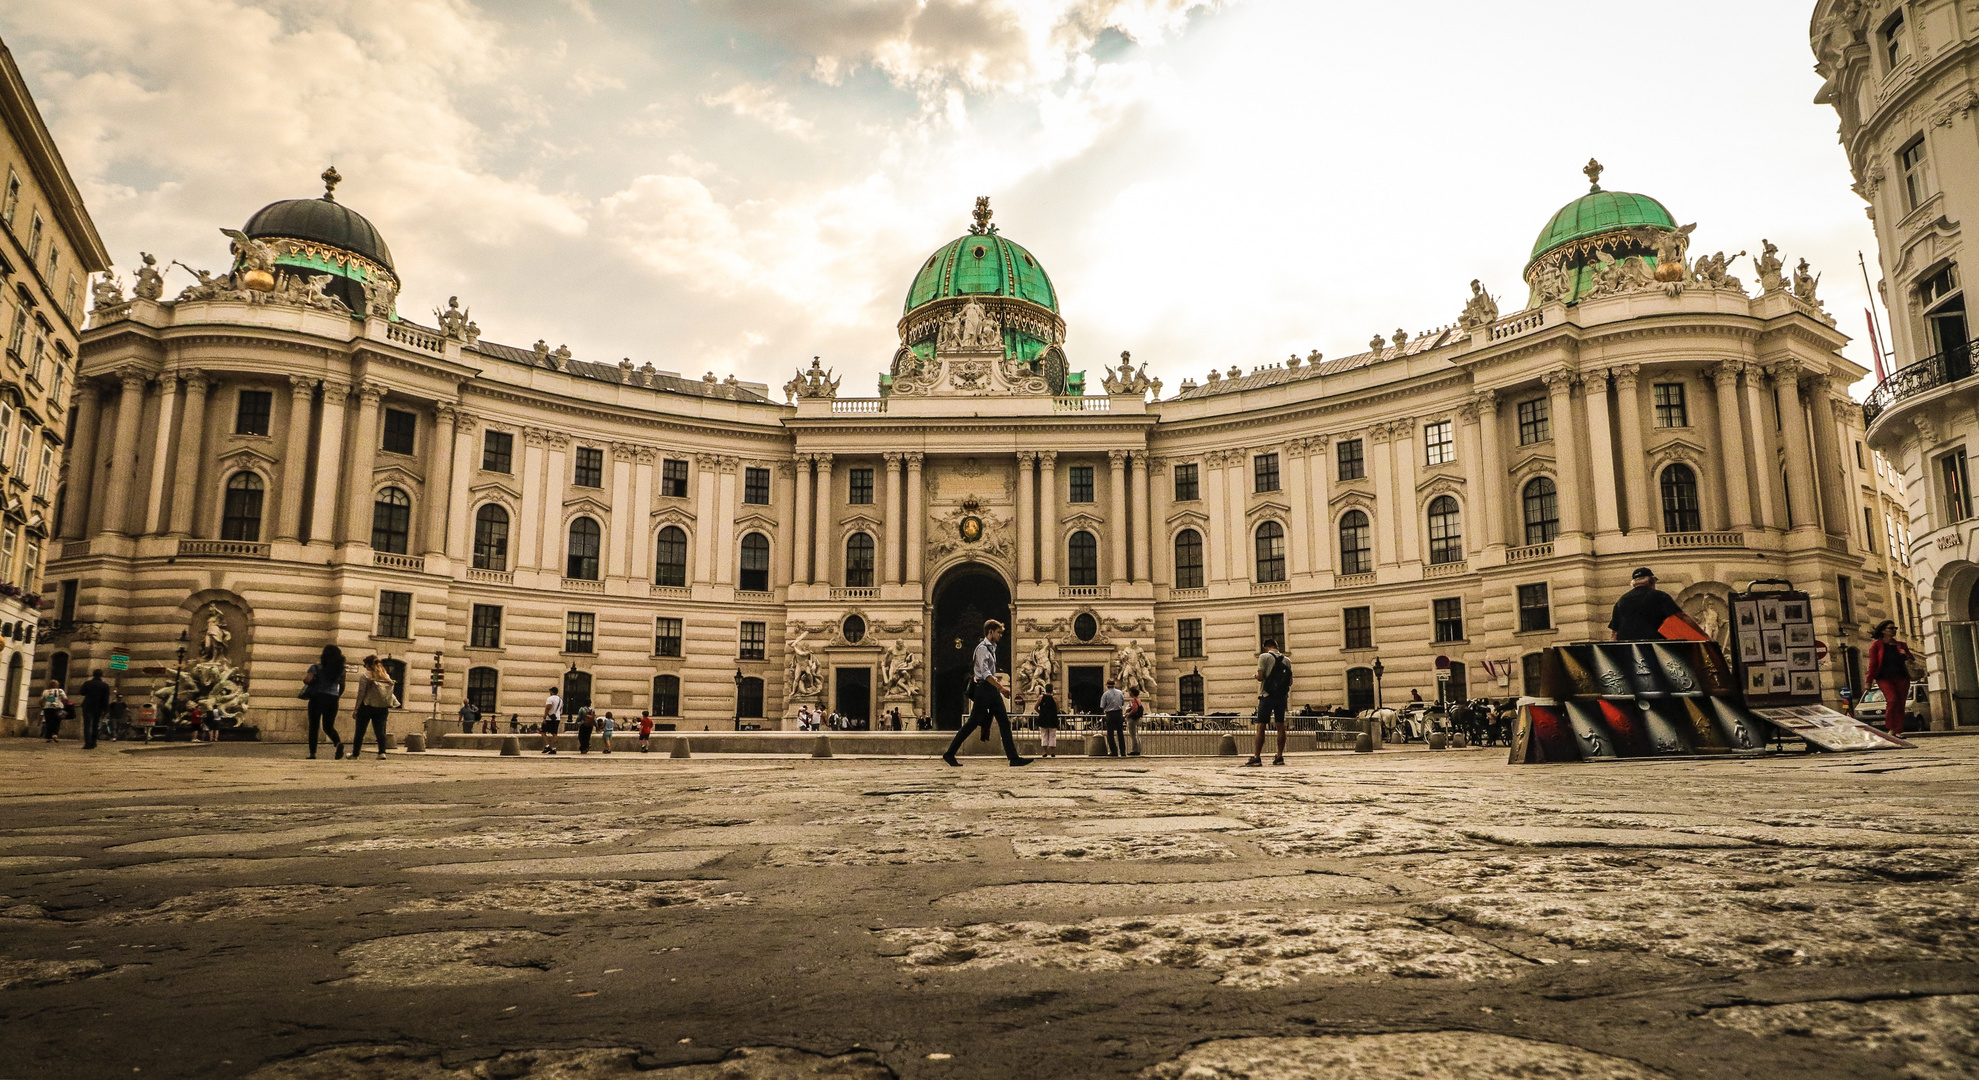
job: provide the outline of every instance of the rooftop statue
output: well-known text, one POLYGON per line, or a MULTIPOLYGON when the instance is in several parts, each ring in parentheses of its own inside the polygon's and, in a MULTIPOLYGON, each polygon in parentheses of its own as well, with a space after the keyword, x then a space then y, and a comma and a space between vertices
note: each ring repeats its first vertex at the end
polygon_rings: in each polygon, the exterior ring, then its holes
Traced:
POLYGON ((378 278, 364 282, 367 315, 389 319, 394 309, 398 290, 396 285, 388 279, 378 278))
POLYGON ((1810 264, 1806 258, 1802 258, 1792 276, 1792 291, 1797 298, 1809 304, 1819 304, 1816 293, 1818 287, 1819 275, 1809 274, 1810 264))
POLYGON ((1778 248, 1768 240, 1762 239, 1763 251, 1761 256, 1753 257, 1763 293, 1779 291, 1788 287, 1782 272, 1784 263, 1778 258, 1778 248))
POLYGON ((820 357, 814 357, 809 372, 799 369, 794 378, 784 386, 787 401, 793 398, 833 399, 837 396, 841 377, 836 376, 833 370, 822 367, 820 357))
POLYGON ((1723 289, 1744 292, 1742 282, 1736 277, 1728 274, 1728 266, 1731 260, 1745 256, 1746 252, 1742 251, 1729 258, 1721 251, 1712 255, 1700 257, 1695 263, 1693 270, 1696 283, 1715 289, 1723 289))
MULTIPOLYGON (((438 326, 444 336, 458 340, 469 340, 469 329, 472 325, 468 310, 461 307, 457 296, 450 296, 446 309, 435 308, 434 315, 438 326)), ((478 337, 478 326, 473 336, 478 337)))
POLYGON ((1474 279, 1471 283, 1472 296, 1466 303, 1458 322, 1464 329, 1469 330, 1490 324, 1499 318, 1499 308, 1495 300, 1482 286, 1480 280, 1474 279))
POLYGON ((217 276, 205 271, 193 268, 174 259, 173 264, 185 269, 195 277, 197 283, 184 289, 176 299, 181 302, 223 298, 230 295, 234 298, 238 298, 230 276, 217 276))
POLYGON ((1160 384, 1159 380, 1152 379, 1147 375, 1145 362, 1137 369, 1133 366, 1130 352, 1122 351, 1119 369, 1104 369, 1103 388, 1108 395, 1145 395, 1151 388, 1158 397, 1160 384))
POLYGON ((1540 265, 1535 276, 1534 290, 1537 298, 1541 303, 1565 302, 1570 296, 1573 283, 1560 258, 1555 257, 1540 265))
POLYGON ((155 256, 149 253, 140 252, 142 263, 134 274, 133 297, 156 301, 162 296, 163 288, 162 275, 157 267, 155 256))
POLYGON ((249 237, 241 231, 222 227, 221 232, 229 237, 232 242, 230 249, 235 258, 235 272, 245 275, 260 273, 272 275, 275 269, 275 256, 272 248, 267 244, 249 237))
POLYGON ((92 284, 92 309, 102 309, 122 304, 124 300, 121 281, 113 272, 107 271, 92 284))

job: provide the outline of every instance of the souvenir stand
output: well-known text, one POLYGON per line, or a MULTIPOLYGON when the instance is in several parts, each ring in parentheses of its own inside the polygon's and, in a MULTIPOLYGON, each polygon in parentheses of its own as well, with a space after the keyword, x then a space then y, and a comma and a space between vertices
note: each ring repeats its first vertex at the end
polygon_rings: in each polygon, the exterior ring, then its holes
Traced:
POLYGON ((1746 591, 1731 594, 1736 678, 1748 708, 1784 734, 1801 738, 1811 750, 1855 750, 1912 747, 1910 742, 1872 727, 1823 704, 1811 597, 1780 578, 1751 582, 1746 591))
POLYGON ((1764 750, 1767 726, 1746 709, 1731 668, 1716 641, 1668 640, 1651 642, 1582 642, 1547 649, 1542 657, 1541 698, 1523 705, 1510 759, 1513 764, 1764 750))

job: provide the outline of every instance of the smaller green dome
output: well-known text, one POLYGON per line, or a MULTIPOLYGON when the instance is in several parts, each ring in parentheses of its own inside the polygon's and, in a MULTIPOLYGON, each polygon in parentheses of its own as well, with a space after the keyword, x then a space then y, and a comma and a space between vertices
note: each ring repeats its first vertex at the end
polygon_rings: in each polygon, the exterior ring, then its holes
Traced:
POLYGON ((1592 236, 1632 227, 1676 228, 1674 219, 1660 202, 1646 195, 1601 190, 1597 185, 1593 190, 1562 207, 1541 231, 1532 249, 1531 258, 1536 259, 1550 250, 1592 236))

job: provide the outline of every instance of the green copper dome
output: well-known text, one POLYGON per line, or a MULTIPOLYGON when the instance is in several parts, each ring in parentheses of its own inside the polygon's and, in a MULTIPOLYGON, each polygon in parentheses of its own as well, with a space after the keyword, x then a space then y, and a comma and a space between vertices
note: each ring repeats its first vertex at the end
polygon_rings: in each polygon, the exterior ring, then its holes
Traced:
POLYGON ((1605 191, 1596 186, 1593 190, 1562 207, 1541 231, 1532 249, 1531 258, 1536 259, 1546 252, 1581 239, 1617 230, 1636 227, 1675 228, 1675 221, 1665 207, 1653 198, 1638 194, 1605 191))
POLYGON ((987 209, 980 210, 977 228, 940 248, 923 263, 910 288, 903 309, 904 315, 932 301, 968 295, 1013 297, 1038 304, 1055 314, 1059 312, 1055 289, 1041 264, 1025 248, 997 234, 994 227, 987 224, 987 209))

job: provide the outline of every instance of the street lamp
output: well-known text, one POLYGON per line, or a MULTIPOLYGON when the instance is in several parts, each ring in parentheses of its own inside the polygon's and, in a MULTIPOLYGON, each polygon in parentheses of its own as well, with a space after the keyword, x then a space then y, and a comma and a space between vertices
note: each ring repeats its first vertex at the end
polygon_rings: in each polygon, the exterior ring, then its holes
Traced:
POLYGON ((1373 663, 1372 670, 1376 685, 1376 709, 1383 709, 1382 678, 1386 667, 1378 656, 1373 663))
POLYGON ((734 721, 736 729, 740 730, 741 709, 742 705, 741 694, 744 676, 739 667, 735 672, 733 678, 735 689, 734 721))
POLYGON ((178 637, 177 660, 177 671, 175 679, 172 700, 172 724, 177 725, 182 709, 180 701, 184 684, 185 663, 187 654, 188 632, 183 629, 178 637))
POLYGON ((434 654, 433 663, 429 678, 430 690, 432 701, 432 717, 429 723, 429 737, 438 738, 437 701, 439 692, 444 680, 444 673, 440 652, 436 650, 434 654))

